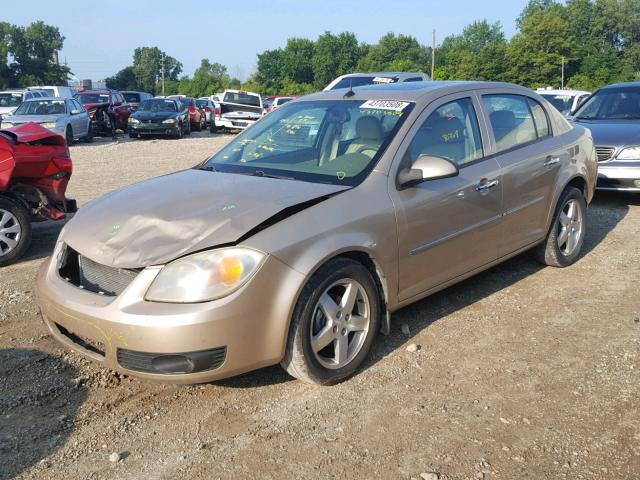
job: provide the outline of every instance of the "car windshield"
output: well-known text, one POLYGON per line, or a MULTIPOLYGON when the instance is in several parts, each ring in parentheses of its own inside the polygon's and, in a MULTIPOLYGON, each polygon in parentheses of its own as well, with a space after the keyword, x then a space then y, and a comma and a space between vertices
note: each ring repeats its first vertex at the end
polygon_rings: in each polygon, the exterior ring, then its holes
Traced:
POLYGON ((199 168, 225 172, 261 176, 272 176, 311 182, 353 186, 359 184, 371 171, 389 143, 413 108, 414 103, 377 100, 328 100, 320 101, 291 103, 278 109, 244 132, 199 168))
POLYGON ((136 103, 140 102, 140 94, 136 93, 123 93, 123 95, 126 101, 130 103, 136 103))
POLYGON ((542 94, 541 96, 551 103, 556 109, 562 113, 567 113, 571 111, 572 106, 574 97, 567 95, 542 94))
POLYGON ((66 105, 64 100, 40 99, 42 100, 32 100, 22 103, 15 111, 14 115, 49 115, 62 114, 66 113, 66 105))
POLYGON ((77 98, 81 103, 86 104, 109 103, 109 94, 85 93, 77 95, 77 98))
POLYGON ((163 112, 177 112, 176 102, 172 100, 158 99, 153 99, 151 100, 147 100, 142 103, 137 111, 163 112))
POLYGON ((193 98, 189 98, 183 97, 178 99, 187 107, 194 106, 195 106, 195 102, 193 98))
POLYGON ((2 92, 0 95, 0 107, 16 107, 22 103, 23 94, 19 92, 2 92))
POLYGON ((393 78, 384 77, 366 76, 354 76, 344 78, 331 88, 332 90, 351 87, 352 88, 371 85, 378 84, 396 83, 397 79, 393 78))
POLYGON ((640 87, 625 87, 623 88, 609 88, 601 90, 592 95, 578 111, 576 114, 576 119, 597 120, 634 119, 640 119, 640 87))
POLYGON ((256 95, 249 94, 241 92, 227 92, 224 96, 224 102, 240 104, 249 106, 260 107, 260 97, 256 95))

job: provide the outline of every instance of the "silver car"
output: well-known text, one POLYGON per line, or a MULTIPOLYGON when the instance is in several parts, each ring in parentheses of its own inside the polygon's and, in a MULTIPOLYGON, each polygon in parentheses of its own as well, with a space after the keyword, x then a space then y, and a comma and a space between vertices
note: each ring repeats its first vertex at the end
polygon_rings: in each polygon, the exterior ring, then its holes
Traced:
POLYGON ((25 101, 19 105, 13 114, 2 119, 1 128, 8 128, 25 123, 32 122, 37 123, 48 129, 65 137, 68 144, 72 144, 74 140, 82 139, 89 142, 93 140, 93 133, 91 128, 89 116, 85 108, 75 99, 65 98, 40 98, 25 101))

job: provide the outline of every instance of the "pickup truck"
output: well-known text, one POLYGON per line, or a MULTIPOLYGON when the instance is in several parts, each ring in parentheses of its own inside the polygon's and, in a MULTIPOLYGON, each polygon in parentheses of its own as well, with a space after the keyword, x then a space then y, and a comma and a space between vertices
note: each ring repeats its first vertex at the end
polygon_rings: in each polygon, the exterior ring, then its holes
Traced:
POLYGON ((225 90, 220 102, 220 110, 216 118, 216 126, 219 128, 225 128, 233 130, 244 130, 262 117, 263 111, 263 102, 260 94, 237 90, 225 90))

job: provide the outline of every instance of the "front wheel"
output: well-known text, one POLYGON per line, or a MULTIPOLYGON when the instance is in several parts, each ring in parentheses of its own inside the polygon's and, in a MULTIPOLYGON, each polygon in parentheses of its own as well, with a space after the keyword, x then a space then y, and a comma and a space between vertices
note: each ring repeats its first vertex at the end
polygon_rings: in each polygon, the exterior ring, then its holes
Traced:
POLYGON ((69 125, 67 125, 65 132, 65 139, 68 146, 71 146, 73 143, 74 138, 73 137, 73 131, 71 126, 69 125))
POLYGON ((584 241, 587 224, 586 212, 587 208, 585 197, 579 189, 572 187, 567 187, 562 194, 559 199, 551 226, 546 238, 535 250, 536 257, 543 264, 556 267, 566 267, 576 262, 579 257, 584 241))
POLYGON ((339 258, 330 261, 318 270, 304 288, 295 308, 288 337, 285 355, 281 364, 288 373, 305 382, 323 385, 335 384, 353 375, 367 356, 380 325, 381 319, 380 301, 377 286, 370 272, 363 265, 349 259, 339 258))
POLYGON ((31 224, 29 212, 24 206, 11 198, 0 196, 0 268, 13 263, 23 256, 28 248, 31 241, 31 224))

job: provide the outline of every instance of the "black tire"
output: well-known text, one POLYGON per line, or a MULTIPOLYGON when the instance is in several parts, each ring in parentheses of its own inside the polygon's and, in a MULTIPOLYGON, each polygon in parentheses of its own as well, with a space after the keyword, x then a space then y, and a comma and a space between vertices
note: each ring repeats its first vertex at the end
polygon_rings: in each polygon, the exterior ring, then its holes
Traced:
POLYGON ((214 115, 212 113, 211 118, 209 128, 211 134, 213 134, 217 133, 217 127, 215 123, 214 115))
POLYGON ((567 187, 561 195, 558 201, 550 228, 544 241, 535 248, 534 253, 538 261, 545 265, 562 268, 571 265, 577 261, 580 256, 581 251, 584 241, 587 225, 587 206, 585 198, 582 192, 578 189, 574 187, 567 187), (576 239, 573 247, 570 251, 566 251, 569 247, 569 243, 562 243, 568 247, 565 251, 561 248, 562 238, 562 234, 565 229, 569 232, 568 236, 573 235, 572 228, 575 230, 577 224, 572 221, 564 228, 561 218, 568 218, 565 211, 571 204, 580 211, 576 214, 580 216, 579 230, 579 234, 574 235, 576 239))
POLYGON ((92 126, 89 124, 87 132, 87 135, 82 139, 87 143, 93 143, 94 139, 94 135, 92 126))
POLYGON ((65 139, 68 146, 71 146, 73 143, 73 131, 71 125, 67 125, 65 132, 65 139))
POLYGON ((191 133, 191 123, 189 119, 186 123, 186 128, 185 135, 190 135, 191 133))
POLYGON ((183 136, 183 126, 180 122, 178 125, 178 130, 176 134, 174 136, 175 139, 181 139, 183 136))
POLYGON ((202 129, 202 123, 201 121, 196 124, 193 125, 195 125, 194 129, 196 130, 194 131, 201 131, 202 129))
MULTIPOLYGON (((358 262, 344 258, 338 258, 328 262, 315 273, 303 289, 295 307, 289 330, 285 355, 280 365, 291 375, 304 382, 321 385, 330 385, 338 383, 355 374, 369 352, 377 333, 380 329, 381 313, 380 299, 376 283, 368 269, 358 262), (311 337, 318 314, 317 306, 320 298, 325 291, 341 280, 355 280, 363 289, 367 295, 369 320, 368 331, 364 332, 359 346, 352 359, 342 367, 331 369, 321 364, 313 350, 311 337)), ((325 347, 330 350, 338 345, 332 342, 325 347)), ((349 314, 342 317, 346 323, 349 319, 349 314)), ((352 334, 347 333, 347 339, 352 334)), ((336 338, 341 335, 338 331, 336 338)), ((337 318, 341 318, 339 312, 337 318)))
POLYGON ((6 228, 17 224, 20 230, 16 245, 10 248, 3 238, 9 238, 16 241, 16 233, 5 234, 0 237, 0 267, 6 266, 15 262, 25 254, 31 242, 32 229, 29 211, 19 202, 5 196, 0 196, 0 222, 2 222, 3 215, 6 211, 13 217, 7 224, 0 228, 6 228), (3 253, 6 249, 7 253, 3 253))

